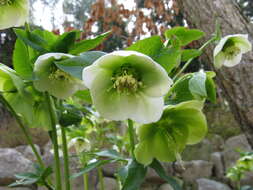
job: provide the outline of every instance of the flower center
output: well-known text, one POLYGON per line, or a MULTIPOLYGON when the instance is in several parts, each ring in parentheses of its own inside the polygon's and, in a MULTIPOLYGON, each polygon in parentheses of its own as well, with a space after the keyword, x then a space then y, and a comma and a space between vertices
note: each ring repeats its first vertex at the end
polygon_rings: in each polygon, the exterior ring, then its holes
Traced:
POLYGON ((113 75, 112 79, 113 83, 113 88, 115 88, 116 89, 118 93, 135 93, 139 88, 143 86, 143 84, 140 80, 140 78, 138 75, 138 74, 135 69, 129 66, 122 66, 120 69, 116 70, 116 71, 113 75))
POLYGON ((14 1, 15 0, 0 0, 0 6, 11 5, 14 1))
POLYGON ((57 68, 53 67, 52 69, 51 67, 51 72, 49 76, 49 79, 53 80, 64 81, 71 81, 71 76, 67 73, 57 68))
POLYGON ((229 46, 231 47, 227 47, 224 51, 225 55, 228 60, 230 60, 234 58, 236 56, 241 52, 240 48, 239 48, 235 46, 229 46))

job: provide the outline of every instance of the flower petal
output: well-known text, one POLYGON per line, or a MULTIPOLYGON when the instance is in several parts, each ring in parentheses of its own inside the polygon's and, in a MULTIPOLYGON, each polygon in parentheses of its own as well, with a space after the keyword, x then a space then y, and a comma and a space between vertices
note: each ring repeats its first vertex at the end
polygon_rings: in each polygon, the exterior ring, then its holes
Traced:
POLYGON ((93 65, 86 67, 83 69, 82 76, 83 81, 85 86, 90 89, 92 84, 94 80, 100 72, 101 70, 101 68, 97 66, 93 65))
POLYGON ((246 35, 240 34, 242 35, 237 35, 239 36, 234 39, 234 40, 236 44, 236 46, 240 48, 241 49, 241 53, 245 53, 252 50, 252 45, 249 41, 248 39, 248 35, 246 35))
POLYGON ((239 53, 239 54, 234 57, 234 58, 230 60, 226 59, 224 63, 224 66, 231 67, 235 66, 235 65, 239 64, 242 58, 242 53, 239 53))
POLYGON ((214 59, 214 64, 215 68, 219 69, 220 68, 221 68, 225 61, 225 56, 223 52, 221 52, 215 56, 214 59))
POLYGON ((151 96, 157 97, 165 95, 168 91, 173 82, 172 81, 162 66, 161 66, 149 57, 143 54, 142 54, 135 52, 126 57, 126 61, 134 67, 141 75, 141 80, 143 83, 144 87, 143 92, 148 95, 151 96))

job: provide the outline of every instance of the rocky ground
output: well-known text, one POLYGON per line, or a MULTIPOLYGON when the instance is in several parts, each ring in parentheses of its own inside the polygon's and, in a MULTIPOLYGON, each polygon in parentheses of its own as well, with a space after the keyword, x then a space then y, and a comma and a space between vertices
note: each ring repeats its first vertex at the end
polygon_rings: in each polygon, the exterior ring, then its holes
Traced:
MULTIPOLYGON (((178 177, 184 185, 183 190, 233 190, 233 183, 228 180, 225 176, 225 171, 234 164, 239 157, 239 153, 234 150, 239 149, 245 151, 250 151, 251 149, 244 135, 242 135, 231 137, 224 142, 220 136, 216 135, 210 140, 206 139, 200 143, 192 147, 188 147, 184 154, 183 158, 186 158, 183 164, 185 169, 178 163, 170 164, 164 164, 168 174, 178 177)), ((32 170, 32 163, 35 159, 35 158, 29 146, 24 145, 13 148, 0 148, 0 190, 10 190, 6 186, 16 180, 14 174, 25 172, 32 170)), ((142 190, 172 190, 172 188, 157 176, 154 171, 150 169, 143 185, 142 190)), ((118 190, 117 180, 114 177, 114 173, 117 169, 117 164, 109 164, 103 167, 104 183, 107 190, 118 190)), ((45 162, 52 165, 53 157, 50 151, 50 144, 46 144, 43 148, 36 147, 41 153, 45 162)), ((89 179, 91 190, 99 190, 98 178, 95 170, 90 173, 89 179)), ((73 181, 73 190, 83 190, 83 183, 82 176, 73 181)), ((242 184, 253 185, 253 174, 249 174, 242 182, 242 184)), ((75 159, 72 159, 71 166, 73 172, 77 171, 77 164, 75 159)), ((14 188, 14 190, 33 190, 38 189, 35 187, 22 187, 18 188, 14 188)))

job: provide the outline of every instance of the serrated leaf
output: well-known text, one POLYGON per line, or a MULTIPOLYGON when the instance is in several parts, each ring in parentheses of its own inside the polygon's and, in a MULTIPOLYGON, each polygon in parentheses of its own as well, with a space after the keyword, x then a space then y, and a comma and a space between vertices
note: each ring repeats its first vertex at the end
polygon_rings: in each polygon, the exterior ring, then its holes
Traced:
POLYGON ((42 38, 36 34, 32 33, 31 32, 20 29, 14 29, 14 31, 18 38, 22 40, 23 42, 31 47, 41 53, 45 53, 48 52, 48 47, 49 49, 47 42, 42 38))
POLYGON ((33 69, 30 61, 28 49, 24 42, 19 39, 16 40, 14 51, 13 54, 13 64, 14 68, 18 75, 25 79, 32 79, 32 75, 33 69))
POLYGON ((84 103, 88 104, 92 104, 92 100, 91 95, 89 90, 88 89, 86 90, 81 90, 77 91, 74 95, 75 96, 78 98, 80 98, 83 102, 84 100, 84 103))
POLYGON ((135 160, 131 160, 130 164, 128 166, 127 164, 126 170, 127 174, 125 180, 123 184, 123 186, 122 190, 134 190, 139 189, 141 185, 145 179, 145 178, 147 171, 147 167, 145 167, 141 164, 140 164, 135 160))
POLYGON ((160 36, 151 36, 153 37, 146 38, 142 40, 140 40, 131 45, 130 47, 126 48, 126 50, 131 50, 139 52, 149 56, 154 59, 159 55, 160 51, 163 47, 163 44, 160 36))
POLYGON ((159 63, 167 72, 168 74, 175 68, 180 64, 181 58, 181 50, 180 50, 173 48, 163 48, 163 50, 162 48, 157 56, 156 55, 155 61, 159 63))
POLYGON ((101 157, 106 157, 111 159, 120 160, 125 160, 117 151, 110 149, 112 150, 104 150, 99 152, 95 152, 94 154, 101 157))
POLYGON ((197 40, 204 36, 205 33, 202 31, 195 29, 189 29, 185 27, 181 27, 175 27, 170 29, 165 32, 165 37, 168 39, 174 38, 172 37, 175 36, 181 41, 181 46, 185 46, 195 40, 197 40))
POLYGON ((154 160, 150 166, 148 166, 155 170, 158 175, 173 187, 174 190, 182 190, 182 189, 175 179, 167 175, 162 165, 156 160, 154 160))
POLYGON ((83 168, 82 168, 80 172, 77 173, 72 175, 71 178, 75 178, 80 176, 86 173, 87 173, 92 170, 96 168, 106 164, 108 163, 115 162, 112 160, 98 160, 96 161, 88 164, 83 168))
POLYGON ((89 51, 91 52, 86 52, 78 56, 72 58, 66 59, 62 61, 56 61, 54 62, 56 66, 60 69, 81 80, 82 80, 82 72, 84 68, 90 65, 97 59, 105 54, 104 52, 96 51, 89 51))
POLYGON ((66 32, 64 33, 60 36, 58 38, 54 44, 52 46, 52 48, 51 48, 53 52, 55 52, 68 53, 73 45, 74 45, 79 32, 80 31, 69 31, 71 32, 66 32))
POLYGON ((202 71, 196 73, 195 72, 193 76, 189 81, 189 88, 190 92, 194 95, 200 96, 201 98, 206 97, 207 97, 206 84, 206 73, 202 71))
POLYGON ((83 40, 73 45, 70 49, 69 53, 76 55, 93 49, 97 47, 98 45, 102 43, 105 38, 108 37, 111 32, 110 31, 105 33, 104 33, 95 37, 96 38, 83 40))
POLYGON ((202 51, 195 49, 185 49, 183 50, 182 51, 182 56, 181 61, 184 62, 189 61, 187 60, 195 58, 201 55, 202 53, 202 51))

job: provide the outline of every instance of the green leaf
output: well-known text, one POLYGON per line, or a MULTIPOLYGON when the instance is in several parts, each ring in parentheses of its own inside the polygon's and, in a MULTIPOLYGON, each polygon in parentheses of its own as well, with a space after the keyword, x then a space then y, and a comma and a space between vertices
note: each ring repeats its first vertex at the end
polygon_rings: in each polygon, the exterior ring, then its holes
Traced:
POLYGON ((78 35, 79 31, 69 31, 71 32, 67 32, 61 35, 52 46, 52 51, 56 52, 67 53, 68 53, 73 45, 74 45, 78 35))
POLYGON ((184 46, 185 46, 195 40, 197 40, 204 36, 205 33, 202 31, 195 29, 189 29, 185 27, 175 27, 171 29, 170 29, 165 32, 165 37, 168 39, 174 38, 172 37, 175 36, 181 41, 181 45, 184 46))
POLYGON ((80 172, 77 173, 72 175, 71 178, 75 178, 80 176, 86 173, 87 173, 92 170, 96 168, 106 164, 108 163, 115 162, 112 160, 98 160, 96 161, 88 164, 83 168, 82 168, 80 172))
POLYGON ((126 50, 131 50, 139 52, 149 56, 154 59, 158 56, 160 52, 163 47, 163 44, 160 36, 151 36, 153 37, 146 38, 142 40, 140 40, 131 45, 130 47, 126 48, 126 50))
POLYGON ((113 150, 104 150, 102 151, 93 153, 96 155, 102 157, 106 157, 111 159, 120 160, 125 160, 117 151, 113 150))
POLYGON ((150 166, 148 166, 155 170, 158 175, 173 187, 174 190, 180 190, 182 189, 175 179, 167 175, 162 165, 156 160, 154 160, 150 166))
POLYGON ((81 123, 83 116, 82 112, 77 108, 72 105, 68 104, 63 104, 63 107, 61 108, 61 112, 59 120, 60 125, 64 127, 67 127, 71 125, 77 125, 81 123))
POLYGON ((33 68, 32 68, 29 56, 28 48, 27 47, 23 41, 19 39, 16 40, 14 51, 13 54, 13 64, 14 68, 18 75, 25 79, 32 79, 33 72, 33 68))
POLYGON ((108 35, 112 32, 109 32, 111 31, 107 32, 95 37, 96 38, 83 40, 75 44, 70 48, 69 53, 76 55, 93 49, 103 42, 106 37, 108 37, 108 35))
POLYGON ((180 50, 173 48, 162 48, 159 53, 155 59, 155 61, 159 63, 167 72, 168 74, 175 68, 180 64, 181 58, 181 50, 180 50))
POLYGON ((78 56, 60 61, 56 61, 54 62, 56 66, 60 69, 81 80, 82 80, 82 72, 84 68, 90 65, 101 56, 105 55, 105 53, 104 52, 96 51, 89 51, 91 52, 86 52, 78 56))
POLYGON ((207 97, 206 84, 206 73, 202 71, 196 73, 195 72, 193 76, 189 81, 189 88, 190 92, 194 95, 192 96, 198 96, 196 97, 200 96, 200 98, 207 97))
POLYGON ((43 54, 44 53, 48 52, 48 47, 49 49, 47 42, 42 38, 38 35, 21 29, 14 29, 14 31, 19 39, 21 39, 24 43, 28 45, 39 52, 43 54))
POLYGON ((202 51, 195 49, 185 49, 183 50, 182 51, 182 56, 181 61, 184 62, 189 61, 187 60, 195 58, 201 55, 202 53, 202 51))
POLYGON ((88 104, 92 104, 92 100, 91 95, 89 90, 88 89, 86 90, 81 90, 77 91, 74 95, 75 96, 83 101, 84 101, 84 103, 88 104))
POLYGON ((126 177, 124 181, 122 190, 134 190, 139 189, 141 185, 145 179, 146 174, 148 169, 141 164, 140 164, 135 160, 131 160, 129 164, 126 166, 125 170, 127 174, 126 177))

